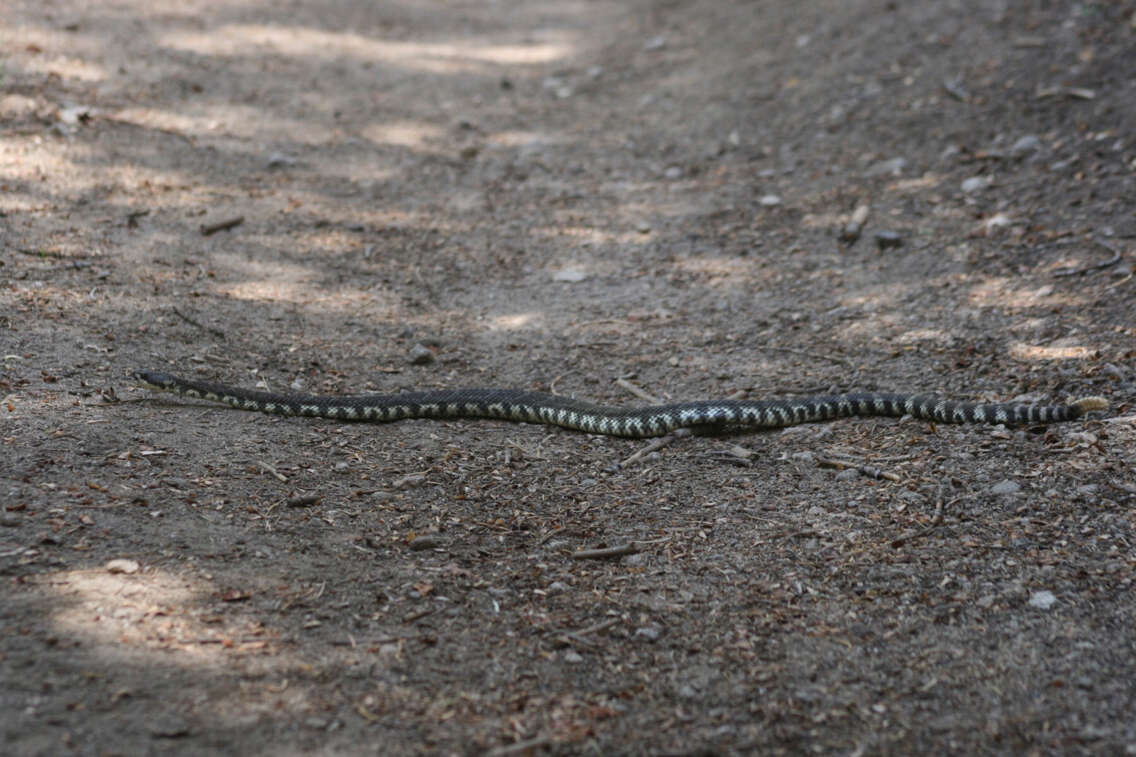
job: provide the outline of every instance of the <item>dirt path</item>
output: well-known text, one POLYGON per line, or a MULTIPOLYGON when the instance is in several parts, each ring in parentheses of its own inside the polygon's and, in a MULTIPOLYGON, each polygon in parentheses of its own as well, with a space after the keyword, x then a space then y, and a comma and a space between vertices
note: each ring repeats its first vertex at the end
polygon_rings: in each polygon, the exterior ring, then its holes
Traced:
POLYGON ((1062 754, 1136 752, 1134 377, 1136 193, 1136 6, 1132 3, 881 2, 526 2, 54 3, 8 0, 0 24, 0 487, 0 726, 0 752, 15 754, 1062 754), (409 422, 379 427, 274 418, 152 396, 129 378, 140 367, 278 389, 329 393, 475 385, 542 389, 625 405, 639 402, 618 378, 669 399, 880 389, 991 399, 1108 396, 1109 413, 1050 428, 935 427, 919 421, 853 420, 736 437, 685 439, 610 473, 643 443, 498 422, 409 422), (635 542, 640 551, 614 560, 572 559, 573 552, 635 542), (858 240, 839 239, 857 206, 869 209, 858 240))

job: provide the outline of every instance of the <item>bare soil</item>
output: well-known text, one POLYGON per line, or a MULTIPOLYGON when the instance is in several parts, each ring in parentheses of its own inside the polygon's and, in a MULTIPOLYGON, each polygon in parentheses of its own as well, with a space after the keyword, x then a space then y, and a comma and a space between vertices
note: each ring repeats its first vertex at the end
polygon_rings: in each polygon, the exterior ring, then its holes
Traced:
POLYGON ((328 2, 275 3, 6 0, 0 23, 0 574, 0 752, 13 755, 286 754, 1136 754, 1135 473, 1136 3, 960 1, 328 2), (163 370, 244 385, 327 393, 470 386, 526 387, 629 405, 631 384, 664 399, 785 395, 863 389, 936 392, 969 399, 1108 397, 1109 412, 1044 428, 945 427, 909 420, 849 420, 770 433, 682 439, 612 471, 648 443, 503 422, 411 422, 382 426, 276 418, 149 394, 130 377, 135 369, 163 370), (575 552, 631 544, 639 551, 608 559, 574 559, 575 552), (857 206, 869 211, 858 239, 840 239, 857 206))

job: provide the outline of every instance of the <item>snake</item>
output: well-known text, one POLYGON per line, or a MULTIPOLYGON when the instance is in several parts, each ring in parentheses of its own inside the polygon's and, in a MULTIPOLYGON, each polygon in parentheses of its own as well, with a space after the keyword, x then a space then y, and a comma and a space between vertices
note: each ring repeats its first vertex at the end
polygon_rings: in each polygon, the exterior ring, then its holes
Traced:
POLYGON ((1101 396, 1087 396, 1064 404, 978 403, 950 400, 929 394, 869 392, 761 400, 703 400, 629 408, 601 405, 555 394, 513 389, 475 388, 404 392, 397 394, 321 395, 284 394, 242 388, 214 382, 179 377, 158 371, 137 371, 132 375, 148 389, 224 404, 238 409, 285 416, 315 417, 340 421, 382 423, 413 419, 496 419, 561 427, 593 434, 637 438, 659 437, 683 427, 713 432, 729 429, 771 429, 847 417, 911 417, 939 423, 1044 424, 1075 420, 1088 412, 1107 409, 1109 403, 1101 396))

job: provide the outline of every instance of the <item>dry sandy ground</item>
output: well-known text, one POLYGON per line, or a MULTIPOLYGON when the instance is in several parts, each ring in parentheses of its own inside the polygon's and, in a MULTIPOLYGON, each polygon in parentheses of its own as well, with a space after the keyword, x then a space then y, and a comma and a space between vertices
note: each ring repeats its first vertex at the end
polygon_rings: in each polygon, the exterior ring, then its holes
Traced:
POLYGON ((1136 4, 1129 2, 656 1, 182 2, 6 0, 0 19, 0 573, 0 752, 13 755, 288 754, 1136 754, 1135 474, 1136 4), (1048 428, 954 427, 909 420, 849 420, 773 433, 683 439, 611 472, 646 443, 501 422, 409 422, 380 427, 268 417, 149 394, 130 378, 141 367, 249 385, 327 393, 509 385, 632 405, 628 385, 671 400, 871 389, 938 392, 968 399, 1108 397, 1109 412, 1048 428), (616 559, 573 559, 576 551, 633 544, 639 551, 616 559), (869 210, 858 241, 839 239, 858 206, 869 210))

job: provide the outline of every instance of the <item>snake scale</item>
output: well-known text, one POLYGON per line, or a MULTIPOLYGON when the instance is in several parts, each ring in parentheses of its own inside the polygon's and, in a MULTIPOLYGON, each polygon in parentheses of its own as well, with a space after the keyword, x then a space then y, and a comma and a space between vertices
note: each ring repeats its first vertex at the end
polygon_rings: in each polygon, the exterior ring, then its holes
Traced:
POLYGON ((408 419, 442 419, 483 418, 552 425, 602 435, 639 438, 660 436, 680 428, 775 428, 851 416, 906 416, 944 423, 1042 424, 1074 420, 1088 412, 1107 408, 1107 401, 1100 397, 1085 397, 1066 404, 980 403, 959 402, 922 394, 862 393, 769 400, 709 400, 631 408, 603 406, 556 395, 519 390, 482 388, 412 392, 389 395, 316 396, 279 394, 178 377, 161 372, 139 371, 133 375, 149 388, 226 404, 239 409, 289 416, 318 417, 343 421, 390 422, 408 419))

